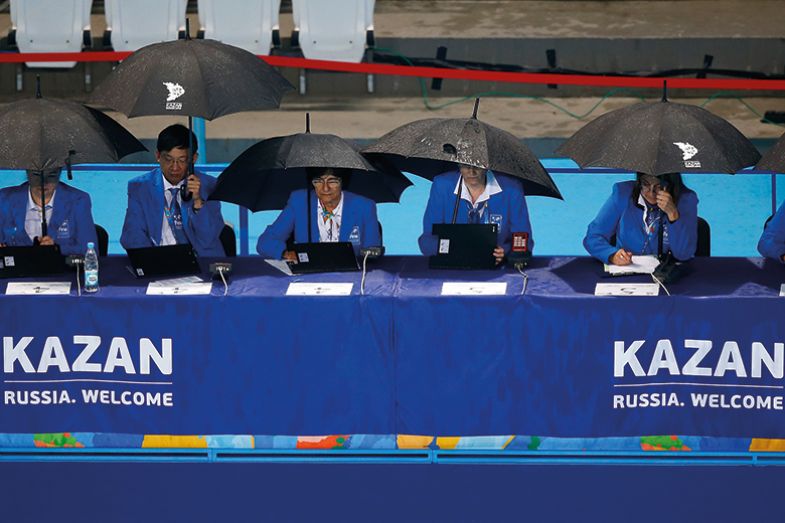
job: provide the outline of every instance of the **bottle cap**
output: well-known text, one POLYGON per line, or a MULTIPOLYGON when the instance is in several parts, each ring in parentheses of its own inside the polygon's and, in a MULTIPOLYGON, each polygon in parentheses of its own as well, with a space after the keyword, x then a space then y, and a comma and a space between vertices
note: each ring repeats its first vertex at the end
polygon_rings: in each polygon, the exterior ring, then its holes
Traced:
POLYGON ((94 249, 95 247, 93 242, 88 242, 87 247, 89 249, 94 249))

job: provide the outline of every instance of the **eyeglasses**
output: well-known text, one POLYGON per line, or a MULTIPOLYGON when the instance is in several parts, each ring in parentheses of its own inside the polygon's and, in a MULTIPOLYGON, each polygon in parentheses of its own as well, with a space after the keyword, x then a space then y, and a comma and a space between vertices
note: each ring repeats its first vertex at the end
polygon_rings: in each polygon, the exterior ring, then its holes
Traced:
POLYGON ((654 192, 654 193, 658 192, 662 189, 659 183, 651 183, 641 182, 640 186, 641 190, 641 192, 654 192))
POLYGON ((161 154, 160 159, 167 165, 176 165, 180 167, 185 167, 188 162, 187 156, 182 158, 175 158, 167 154, 161 154))
POLYGON ((316 178, 312 180, 312 184, 315 188, 320 186, 323 187, 326 185, 332 188, 340 187, 341 183, 341 178, 316 178))

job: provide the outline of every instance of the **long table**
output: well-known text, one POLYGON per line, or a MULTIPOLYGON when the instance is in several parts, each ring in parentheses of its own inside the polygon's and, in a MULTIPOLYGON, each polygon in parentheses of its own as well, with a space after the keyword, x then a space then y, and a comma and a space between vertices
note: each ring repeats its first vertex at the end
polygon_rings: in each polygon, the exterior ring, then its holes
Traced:
POLYGON ((598 297, 593 294, 596 282, 652 281, 646 276, 605 279, 600 263, 587 258, 535 258, 524 276, 514 271, 431 271, 421 257, 389 257, 370 263, 364 295, 360 294, 360 273, 340 273, 287 277, 255 257, 233 259, 234 268, 226 297, 221 282, 215 282, 210 296, 146 296, 147 280, 135 280, 126 269, 125 257, 110 257, 101 261, 101 290, 95 295, 69 296, 8 296, 0 281, 4 366, 0 434, 71 432, 130 434, 217 435, 417 434, 451 436, 530 435, 571 438, 595 438, 674 434, 731 438, 785 438, 782 406, 785 329, 785 299, 779 297, 785 267, 756 258, 695 259, 689 274, 656 297, 598 297), (285 296, 291 281, 355 283, 350 297, 285 296), (506 294, 499 296, 441 296, 442 283, 452 281, 506 282, 506 294))

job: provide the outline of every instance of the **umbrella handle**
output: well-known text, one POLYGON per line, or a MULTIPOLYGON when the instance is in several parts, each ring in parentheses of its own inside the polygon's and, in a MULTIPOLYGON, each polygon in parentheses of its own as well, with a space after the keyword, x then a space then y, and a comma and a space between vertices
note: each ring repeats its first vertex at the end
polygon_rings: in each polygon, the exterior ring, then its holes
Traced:
POLYGON ((458 187, 455 201, 454 206, 452 219, 451 223, 454 224, 456 223, 459 206, 462 192, 462 175, 459 175, 458 187))
POLYGON ((188 119, 188 128, 189 132, 188 137, 189 145, 188 150, 186 179, 186 183, 183 184, 180 189, 180 197, 183 202, 187 202, 191 200, 193 196, 191 192, 187 188, 187 179, 190 175, 195 174, 195 171, 193 163, 193 118, 189 114, 188 119))

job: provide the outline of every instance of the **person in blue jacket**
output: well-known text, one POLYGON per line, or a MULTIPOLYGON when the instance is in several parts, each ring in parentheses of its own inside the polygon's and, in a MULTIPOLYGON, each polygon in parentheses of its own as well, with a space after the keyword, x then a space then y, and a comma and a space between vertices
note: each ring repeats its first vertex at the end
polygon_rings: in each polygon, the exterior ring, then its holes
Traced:
POLYGON ((18 186, 3 188, 0 192, 0 245, 16 246, 49 245, 58 244, 63 255, 75 255, 84 254, 89 241, 97 245, 96 231, 91 212, 91 199, 87 193, 59 182, 60 176, 60 169, 44 173, 44 207, 47 224, 47 235, 42 233, 41 173, 28 171, 28 181, 18 186))
POLYGON ((770 221, 765 227, 758 243, 758 250, 763 256, 785 263, 785 201, 778 209, 770 221))
POLYGON ((610 197, 601 208, 597 216, 589 225, 583 243, 588 253, 602 262, 617 265, 630 265, 632 255, 657 255, 660 218, 663 224, 663 254, 670 250, 677 260, 685 261, 694 257, 697 244, 697 195, 683 184, 680 173, 665 174, 659 177, 638 173, 635 181, 616 182, 610 197), (615 245, 611 245, 611 238, 616 235, 615 245))
POLYGON ((523 188, 520 182, 512 177, 494 173, 493 171, 467 165, 460 165, 459 170, 446 172, 435 177, 432 184, 428 201, 423 219, 423 231, 418 241, 421 252, 425 255, 436 255, 439 239, 431 233, 433 224, 452 223, 452 219, 459 186, 459 178, 462 179, 461 188, 461 198, 455 223, 498 224, 498 243, 493 253, 498 265, 502 262, 506 254, 510 251, 513 232, 525 232, 529 234, 529 252, 533 250, 534 243, 523 188))
POLYGON ((198 145, 195 136, 183 125, 176 124, 166 128, 158 135, 156 157, 159 167, 128 182, 128 203, 120 243, 126 249, 190 243, 199 256, 220 257, 226 255, 219 238, 224 224, 219 201, 207 201, 209 195, 215 187, 216 181, 213 177, 198 172, 187 177, 190 134, 193 147, 192 162, 196 162, 198 145), (188 201, 183 201, 180 189, 184 184, 193 197, 188 201))
POLYGON ((293 233, 295 243, 309 242, 308 227, 310 225, 312 242, 351 242, 356 255, 363 248, 381 246, 381 234, 378 221, 375 202, 346 190, 350 182, 350 170, 340 169, 308 168, 307 173, 308 183, 313 186, 313 191, 301 189, 292 192, 286 205, 276 220, 260 236, 257 243, 257 252, 265 258, 286 260, 296 262, 296 257, 294 251, 287 250, 287 241, 293 233), (306 198, 311 199, 310 220, 308 216, 308 202, 306 198))

